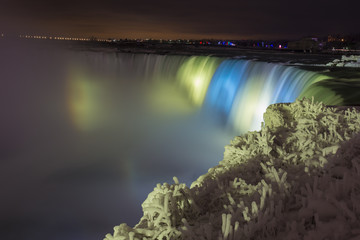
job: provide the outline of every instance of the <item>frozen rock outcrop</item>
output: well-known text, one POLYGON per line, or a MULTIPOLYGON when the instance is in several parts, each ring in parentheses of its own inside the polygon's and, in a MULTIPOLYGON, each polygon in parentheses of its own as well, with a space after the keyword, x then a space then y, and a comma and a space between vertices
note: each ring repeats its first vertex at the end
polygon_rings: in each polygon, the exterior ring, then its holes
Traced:
POLYGON ((265 239, 360 239, 360 113, 355 109, 346 109, 327 107, 322 104, 305 99, 289 104, 278 104, 269 106, 264 116, 265 122, 260 131, 249 132, 232 140, 230 145, 225 147, 224 159, 219 164, 197 179, 189 188, 174 178, 174 184, 159 184, 143 203, 144 215, 137 226, 132 228, 124 224, 114 227, 114 234, 107 234, 105 240, 146 239, 200 239, 204 240, 265 239))

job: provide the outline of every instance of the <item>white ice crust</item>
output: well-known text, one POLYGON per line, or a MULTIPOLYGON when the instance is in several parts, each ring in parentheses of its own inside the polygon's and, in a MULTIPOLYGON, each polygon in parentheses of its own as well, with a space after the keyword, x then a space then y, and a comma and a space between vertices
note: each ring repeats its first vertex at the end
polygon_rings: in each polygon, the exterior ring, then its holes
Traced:
POLYGON ((349 55, 351 56, 342 55, 341 59, 336 59, 331 62, 327 63, 326 66, 337 67, 360 67, 360 55, 349 55))

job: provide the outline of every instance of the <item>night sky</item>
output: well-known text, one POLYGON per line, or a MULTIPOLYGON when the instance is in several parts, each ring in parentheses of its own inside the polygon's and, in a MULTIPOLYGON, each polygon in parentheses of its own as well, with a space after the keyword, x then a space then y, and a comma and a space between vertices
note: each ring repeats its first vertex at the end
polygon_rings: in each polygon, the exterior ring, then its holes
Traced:
POLYGON ((124 38, 153 38, 157 39, 198 38, 257 39, 261 38, 270 39, 292 39, 313 35, 320 36, 338 33, 358 33, 360 28, 359 0, 344 0, 340 1, 328 0, 309 0, 297 1, 273 0, 202 1, 186 0, 179 1, 157 0, 131 0, 127 1, 117 0, 88 1, 72 0, 31 0, 1 0, 0 17, 0 32, 10 32, 24 34, 64 35, 74 37, 85 36, 124 38))

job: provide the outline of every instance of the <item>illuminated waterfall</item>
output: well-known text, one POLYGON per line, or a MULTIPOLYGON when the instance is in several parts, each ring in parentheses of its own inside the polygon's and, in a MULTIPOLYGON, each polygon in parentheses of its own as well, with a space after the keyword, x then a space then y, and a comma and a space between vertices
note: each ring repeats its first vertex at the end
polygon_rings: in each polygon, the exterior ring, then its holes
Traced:
MULTIPOLYGON (((233 59, 229 59, 207 56, 184 56, 141 54, 92 53, 85 57, 92 68, 104 72, 112 72, 117 80, 126 84, 141 83, 146 83, 144 88, 152 95, 149 102, 156 103, 153 108, 161 108, 167 104, 167 109, 176 110, 181 104, 170 99, 174 94, 167 90, 170 83, 178 93, 183 93, 190 103, 197 108, 202 107, 213 114, 213 118, 220 118, 224 124, 237 133, 259 129, 261 125, 263 113, 270 104, 285 102, 292 102, 311 85, 328 78, 328 77, 316 73, 278 64, 233 59), (152 85, 165 90, 153 91, 152 85)), ((92 125, 88 121, 89 116, 98 116, 96 105, 100 99, 93 99, 94 83, 77 77, 71 84, 70 103, 70 111, 76 125, 87 129, 92 125)), ((104 83, 97 82, 99 88, 104 83)))
POLYGON ((285 102, 292 102, 305 90, 313 83, 326 79, 328 77, 312 72, 306 71, 291 67, 276 64, 238 60, 225 60, 220 64, 212 79, 207 94, 205 102, 205 106, 212 111, 219 114, 226 124, 238 132, 242 132, 250 130, 256 130, 260 128, 260 124, 262 120, 262 116, 266 109, 271 104, 285 102))
POLYGON ((185 88, 187 92, 189 98, 195 105, 200 106, 202 105, 209 85, 212 77, 221 61, 219 58, 197 56, 199 57, 191 57, 184 62, 179 69, 177 74, 177 78, 179 82, 181 87, 185 88))

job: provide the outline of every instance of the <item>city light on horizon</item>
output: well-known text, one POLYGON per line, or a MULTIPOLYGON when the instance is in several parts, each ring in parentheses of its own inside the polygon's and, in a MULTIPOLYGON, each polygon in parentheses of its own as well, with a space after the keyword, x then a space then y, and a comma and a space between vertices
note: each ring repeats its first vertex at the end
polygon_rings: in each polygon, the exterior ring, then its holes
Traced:
POLYGON ((171 2, 163 0, 148 2, 143 0, 133 1, 114 1, 106 0, 101 2, 89 0, 85 2, 77 0, 58 0, 50 2, 42 0, 37 0, 29 2, 24 0, 14 0, 3 3, 0 12, 0 29, 5 32, 10 31, 19 33, 26 32, 32 32, 38 35, 50 35, 57 36, 70 35, 75 37, 86 36, 94 36, 100 39, 114 38, 119 39, 143 39, 148 38, 159 39, 298 39, 305 36, 314 35, 324 35, 337 33, 344 34, 359 33, 360 23, 357 11, 359 4, 358 0, 349 0, 344 4, 337 4, 329 2, 304 0, 296 4, 296 8, 289 9, 289 3, 282 0, 275 2, 261 0, 257 2, 245 1, 231 1, 220 3, 214 1, 198 2, 185 0, 180 2, 171 2))
POLYGON ((7 39, 11 41, 17 39, 41 41, 54 41, 89 42, 95 42, 107 44, 106 46, 118 47, 119 49, 123 47, 139 48, 152 49, 153 51, 160 46, 165 47, 170 47, 176 45, 180 46, 184 49, 185 46, 207 47, 244 48, 249 49, 256 49, 284 51, 319 52, 347 52, 358 53, 360 50, 359 46, 360 38, 360 34, 350 35, 344 35, 338 34, 319 37, 320 36, 305 37, 295 40, 251 40, 253 39, 246 40, 210 39, 164 39, 142 38, 133 39, 129 38, 109 38, 85 37, 65 35, 52 35, 30 34, 25 34, 13 35, 2 32, 0 32, 0 39, 7 39))

